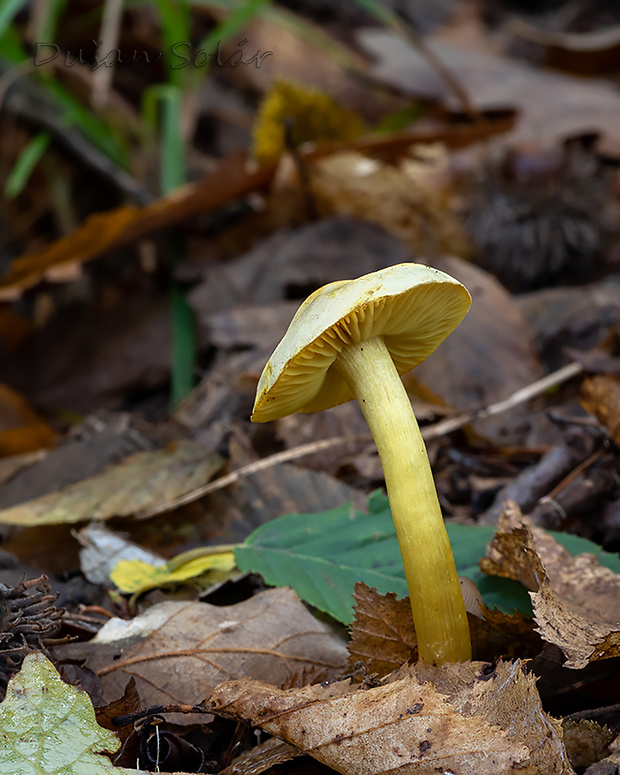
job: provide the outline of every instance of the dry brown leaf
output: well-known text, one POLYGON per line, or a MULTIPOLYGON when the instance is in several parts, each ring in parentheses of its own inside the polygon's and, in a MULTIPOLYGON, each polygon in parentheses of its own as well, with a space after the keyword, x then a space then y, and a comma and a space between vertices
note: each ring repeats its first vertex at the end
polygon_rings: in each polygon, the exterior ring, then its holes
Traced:
POLYGON ((384 676, 397 669, 410 660, 417 658, 417 646, 409 598, 398 599, 394 593, 382 595, 362 582, 357 582, 354 589, 355 607, 355 617, 351 627, 351 637, 348 646, 350 662, 354 664, 361 660, 369 672, 384 676))
MULTIPOLYGON (((246 601, 230 606, 216 606, 199 602, 166 602, 157 605, 127 624, 112 640, 114 629, 107 625, 92 642, 81 647, 91 654, 86 665, 100 675, 105 702, 121 695, 129 678, 134 677, 144 705, 172 703, 194 704, 201 702, 220 681, 240 676, 266 677, 279 685, 293 672, 305 667, 322 667, 332 675, 346 664, 346 646, 332 632, 328 626, 316 620, 307 610, 291 589, 280 588, 265 591, 246 601)), ((68 645, 57 652, 66 658, 79 647, 68 645)))
POLYGON ((610 755, 606 758, 589 766, 583 775, 616 775, 620 770, 620 734, 610 743, 610 755))
POLYGON ((609 753, 609 745, 613 738, 613 733, 607 728, 601 726, 593 721, 585 719, 578 721, 567 719, 562 722, 564 742, 572 764, 575 768, 584 768, 602 759, 609 753))
MULTIPOLYGON (((339 216, 321 220, 293 231, 283 230, 266 239, 239 259, 207 267, 201 284, 191 292, 190 300, 198 315, 207 327, 211 328, 213 315, 235 309, 239 316, 245 307, 272 309, 274 303, 303 298, 320 286, 337 280, 351 279, 387 266, 412 260, 411 252, 400 240, 376 225, 346 216, 339 216)), ((220 345, 227 347, 248 343, 243 339, 220 345)))
POLYGON ((106 465, 119 462, 133 453, 151 450, 164 445, 178 434, 178 428, 172 434, 163 423, 156 426, 127 413, 112 413, 100 411, 86 417, 80 424, 72 427, 70 434, 66 435, 56 447, 31 459, 30 464, 21 468, 17 465, 13 474, 0 490, 0 509, 5 509, 18 504, 33 500, 100 473, 106 465))
POLYGON ((196 442, 180 441, 174 448, 149 452, 141 452, 126 458, 122 463, 109 465, 99 474, 67 486, 55 492, 0 511, 0 524, 10 524, 23 526, 35 526, 77 522, 88 520, 104 520, 116 516, 128 516, 147 509, 153 505, 169 500, 206 483, 220 469, 221 461, 219 456, 207 453, 204 447, 196 442))
POLYGON ((517 579, 529 589, 538 630, 543 639, 559 647, 566 657, 565 667, 579 670, 592 661, 620 656, 620 575, 600 565, 592 555, 580 555, 574 558, 548 534, 540 528, 535 528, 514 503, 509 501, 500 517, 496 534, 481 565, 482 571, 495 575, 517 579))
POLYGON ((607 429, 616 443, 620 444, 620 377, 612 375, 598 375, 584 380, 580 392, 580 402, 584 409, 594 415, 607 429))
POLYGON ((493 674, 486 673, 488 664, 472 663, 425 668, 419 674, 416 667, 398 672, 389 683, 368 689, 353 689, 347 682, 283 691, 262 681, 250 680, 229 681, 216 687, 207 705, 216 713, 246 721, 277 736, 339 772, 349 775, 371 775, 397 772, 402 775, 448 772, 458 775, 470 773, 499 775, 517 770, 525 775, 573 773, 564 749, 560 725, 542 711, 534 677, 524 674, 521 663, 499 663, 493 674))
POLYGON ((0 457, 6 457, 29 453, 51 446, 56 435, 54 431, 34 410, 21 395, 6 385, 0 382, 0 457))
MULTIPOLYGON (((404 379, 411 394, 421 394, 423 398, 433 394, 461 413, 502 400, 538 379, 542 372, 529 326, 513 298, 492 275, 468 262, 450 257, 433 262, 435 267, 455 277, 467 287, 473 298, 471 309, 457 329, 445 340, 435 354, 421 364, 404 379)), ((472 428, 479 434, 501 446, 526 443, 527 439, 523 412, 506 413, 474 422, 472 428)), ((527 420, 533 425, 533 419, 528 416, 527 420)))
POLYGON ((302 755, 298 749, 275 738, 270 738, 266 741, 254 747, 235 758, 229 766, 219 772, 219 775, 260 775, 272 767, 292 760, 302 755))
MULTIPOLYGON (((362 582, 358 582, 353 593, 356 600, 355 618, 351 626, 351 639, 348 646, 350 663, 364 662, 366 671, 384 676, 395 670, 408 661, 417 658, 417 645, 411 610, 407 597, 398 601, 393 593, 382 595, 362 582)), ((497 609, 491 610, 483 607, 484 618, 467 613, 474 660, 496 661, 499 657, 523 657, 538 653, 541 645, 539 636, 535 633, 533 620, 521 614, 508 615, 497 609)))
POLYGON ((402 239, 418 254, 432 254, 438 251, 467 257, 471 252, 471 246, 456 211, 456 195, 452 189, 447 156, 443 147, 429 145, 414 148, 419 158, 411 157, 401 160, 398 166, 388 165, 355 152, 342 152, 316 161, 308 167, 311 187, 319 211, 325 215, 346 214, 378 224, 402 239))
POLYGON ((90 216, 75 232, 36 253, 19 257, 12 262, 11 269, 0 281, 0 301, 14 301, 26 290, 44 279, 62 279, 78 270, 82 264, 108 251, 130 243, 145 235, 177 223, 183 219, 212 209, 268 184, 273 176, 273 169, 250 169, 244 154, 236 153, 224 159, 213 173, 200 182, 184 186, 144 207, 124 206, 111 211, 90 216))
MULTIPOLYGON (((126 685, 123 696, 103 707, 95 708, 96 717, 99 725, 116 733, 121 743, 120 753, 115 757, 115 765, 121 767, 132 767, 139 758, 139 741, 132 725, 118 726, 114 723, 114 718, 135 712, 141 708, 141 699, 135 686, 135 682, 132 678, 126 685)), ((68 682, 64 675, 64 680, 68 682)))
POLYGON ((617 25, 587 32, 568 32, 539 28, 519 18, 512 18, 507 26, 506 33, 527 42, 529 55, 545 67, 590 76, 617 71, 618 59, 620 52, 620 29, 617 25))
MULTIPOLYGON (((601 151, 615 155, 620 151, 620 96, 613 84, 602 80, 586 79, 543 70, 479 50, 466 50, 449 42, 434 41, 427 38, 425 43, 458 78, 460 83, 478 108, 489 108, 507 105, 519 110, 519 118, 514 130, 506 135, 507 142, 549 147, 570 136, 586 132, 602 132, 601 151)), ((359 40, 378 60, 376 71, 379 77, 397 85, 408 93, 433 99, 441 98, 453 103, 454 97, 444 79, 437 73, 424 55, 388 31, 367 29, 357 35, 359 40)))

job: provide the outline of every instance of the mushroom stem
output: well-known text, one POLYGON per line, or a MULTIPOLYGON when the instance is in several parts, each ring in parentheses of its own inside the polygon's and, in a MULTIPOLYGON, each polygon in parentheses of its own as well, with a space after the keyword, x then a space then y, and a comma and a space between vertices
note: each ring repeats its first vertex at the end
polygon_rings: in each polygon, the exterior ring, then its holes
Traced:
POLYGON ((471 645, 466 611, 449 540, 445 527, 424 442, 409 399, 395 365, 382 337, 375 337, 364 342, 347 345, 339 354, 334 365, 343 375, 355 395, 372 433, 381 459, 392 513, 405 570, 418 646, 419 658, 424 662, 437 664, 471 659, 471 645))

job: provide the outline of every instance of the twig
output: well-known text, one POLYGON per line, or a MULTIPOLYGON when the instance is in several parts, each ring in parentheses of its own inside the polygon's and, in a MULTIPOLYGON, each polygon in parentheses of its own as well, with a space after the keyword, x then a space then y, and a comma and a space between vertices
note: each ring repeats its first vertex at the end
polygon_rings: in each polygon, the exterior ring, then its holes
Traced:
POLYGON ((386 28, 390 29, 397 35, 415 47, 421 53, 462 103, 463 109, 475 123, 483 122, 486 120, 475 107, 471 101, 466 91, 458 79, 452 72, 426 43, 422 36, 411 26, 404 23, 398 15, 386 7, 372 2, 365 5, 370 12, 384 24, 386 28))
POLYGON ((408 26, 402 25, 401 30, 401 35, 414 45, 427 60, 458 98, 462 104, 464 112, 469 116, 474 123, 478 123, 486 121, 484 117, 473 104, 464 88, 458 79, 435 52, 430 48, 419 34, 412 28, 408 26))
MULTIPOLYGON (((118 40, 123 10, 123 0, 105 0, 100 31, 100 47, 105 57, 116 48, 118 40)), ((116 64, 114 60, 99 67, 94 71, 92 79, 92 92, 91 99, 93 107, 97 110, 104 108, 108 100, 116 64)))
POLYGON ((605 453, 604 448, 596 451, 578 465, 553 488, 546 496, 549 499, 553 499, 569 484, 573 481, 585 470, 602 457, 605 453))
POLYGON ((533 398, 538 396, 550 389, 557 386, 582 373, 585 369, 580 363, 572 362, 558 370, 513 393, 510 397, 494 404, 467 413, 454 418, 449 418, 423 429, 423 437, 427 440, 442 436, 459 429, 472 422, 502 413, 533 398))
POLYGON ((21 118, 30 125, 48 130, 53 133, 58 143, 92 169, 111 182, 127 195, 140 204, 145 206, 155 198, 134 178, 95 147, 81 132, 65 123, 58 107, 51 99, 40 84, 23 76, 33 73, 36 69, 32 63, 28 61, 7 70, 0 63, 0 109, 21 118))
MULTIPOLYGON (((335 437, 298 446, 275 454, 244 466, 214 481, 210 482, 183 495, 137 514, 136 517, 140 519, 158 515, 192 502, 203 496, 224 488, 250 475, 280 464, 294 460, 344 444, 372 440, 371 433, 335 437)), ((555 386, 559 385, 584 371, 583 365, 576 363, 571 363, 553 373, 517 391, 510 397, 500 402, 422 428, 422 435, 425 440, 435 439, 459 429, 477 420, 501 413, 517 406, 555 386)))
POLYGON ((607 706, 579 711, 564 717, 564 720, 578 721, 582 719, 591 719, 609 713, 613 713, 620 712, 620 703, 618 703, 607 706))
POLYGON ((233 471, 227 475, 178 497, 136 515, 140 519, 154 516, 190 503, 203 496, 224 488, 250 475, 283 463, 316 453, 343 444, 361 441, 368 441, 372 439, 371 433, 365 434, 349 435, 313 442, 286 450, 254 462, 233 471))

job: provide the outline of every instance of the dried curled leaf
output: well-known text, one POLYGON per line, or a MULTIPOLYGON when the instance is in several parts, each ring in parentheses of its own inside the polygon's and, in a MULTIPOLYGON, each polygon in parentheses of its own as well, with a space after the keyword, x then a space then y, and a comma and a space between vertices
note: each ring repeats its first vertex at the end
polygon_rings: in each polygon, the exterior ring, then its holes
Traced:
POLYGON ((611 743, 609 747, 610 751, 610 755, 604 759, 591 765, 585 772, 584 775, 616 775, 620 769, 620 734, 611 743))
POLYGON ((369 588, 364 582, 357 582, 353 594, 355 601, 355 618, 351 626, 351 638, 348 646, 350 662, 362 661, 368 671, 384 676, 400 667, 409 660, 417 656, 417 645, 413 623, 411 608, 408 598, 397 599, 394 593, 382 595, 374 588, 369 588))
POLYGON ((383 226, 386 230, 399 237, 415 251, 428 251, 430 233, 441 252, 468 257, 471 248, 457 213, 456 196, 451 184, 448 157, 442 145, 416 146, 416 156, 401 160, 398 166, 389 165, 354 152, 336 153, 324 159, 317 159, 309 168, 311 187, 320 212, 324 215, 345 214, 383 226))
MULTIPOLYGON (((350 662, 354 664, 361 661, 368 672, 384 676, 397 669, 406 662, 417 658, 417 645, 410 604, 408 598, 397 599, 394 593, 382 595, 362 582, 358 582, 355 587, 355 618, 351 626, 351 639, 348 646, 350 662)), ((508 615, 496 608, 491 610, 483 606, 483 618, 468 613, 473 655, 476 660, 493 661, 501 657, 530 656, 540 650, 540 638, 534 631, 534 625, 531 619, 521 614, 508 615)))
POLYGON ((57 491, 0 511, 0 523, 23 526, 35 526, 55 524, 68 524, 89 520, 105 520, 115 516, 127 516, 144 511, 153 505, 165 502, 205 484, 220 467, 221 459, 215 454, 205 454, 205 449, 198 443, 182 440, 172 448, 137 453, 128 457, 118 464, 109 464, 100 473, 64 487, 57 491))
POLYGON ((584 380, 580 392, 580 403, 587 411, 595 415, 598 419, 607 429, 614 440, 620 444, 620 377, 613 375, 598 375, 584 380))
MULTIPOLYGON (((281 683, 292 673, 305 667, 319 667, 327 670, 330 677, 346 664, 346 647, 327 625, 315 620, 290 588, 269 589, 241 603, 229 606, 216 606, 199 602, 165 602, 152 607, 144 614, 128 622, 110 621, 86 647, 92 653, 86 665, 100 676, 105 702, 118 697, 130 677, 134 676, 142 701, 147 705, 172 703, 200 703, 220 681, 239 676, 267 677, 275 683, 281 683)), ((64 648, 63 655, 72 655, 70 644, 64 648)))
POLYGON ((490 675, 486 663, 470 663, 432 668, 409 668, 395 674, 386 684, 368 689, 354 689, 346 682, 285 691, 260 681, 250 680, 229 681, 216 687, 208 704, 215 713, 247 721, 291 744, 337 771, 349 775, 376 775, 398 771, 399 775, 445 772, 498 775, 516 771, 528 775, 540 773, 568 775, 573 772, 565 752, 560 725, 542 711, 534 677, 525 675, 520 663, 500 663, 490 675))
POLYGON ((580 555, 574 558, 543 530, 533 527, 514 502, 508 502, 500 517, 497 532, 481 565, 482 571, 495 575, 517 579, 530 589, 535 619, 541 637, 548 642, 558 646, 566 657, 565 668, 581 669, 591 661, 620 656, 620 575, 600 565, 592 555, 580 555))
POLYGON ((601 726, 595 722, 587 719, 583 719, 577 722, 569 719, 563 721, 563 732, 565 745, 573 766, 583 768, 601 760, 610 752, 609 745, 613 738, 613 733, 607 728, 601 726))

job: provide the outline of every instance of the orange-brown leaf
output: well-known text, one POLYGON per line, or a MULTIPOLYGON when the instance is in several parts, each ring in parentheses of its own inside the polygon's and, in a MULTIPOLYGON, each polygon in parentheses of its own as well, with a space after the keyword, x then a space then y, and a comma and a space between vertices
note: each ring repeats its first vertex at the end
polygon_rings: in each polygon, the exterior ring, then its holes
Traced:
POLYGON ((596 660, 620 656, 620 575, 600 565, 592 555, 581 555, 574 558, 548 534, 539 528, 535 528, 514 503, 508 501, 499 521, 498 530, 481 565, 485 572, 518 580, 529 588, 538 630, 543 639, 558 646, 566 657, 565 667, 579 669, 596 660))
POLYGON ((612 375, 598 375, 584 380, 580 393, 580 402, 587 411, 595 415, 598 419, 607 429, 615 441, 620 444, 620 377, 612 375))
POLYGON ((443 772, 500 775, 518 770, 525 775, 540 773, 568 775, 573 772, 565 752, 560 725, 542 711, 534 677, 524 674, 520 663, 500 663, 490 676, 483 663, 471 662, 437 668, 421 666, 400 671, 383 685, 367 689, 354 689, 347 682, 283 691, 262 681, 240 680, 219 684, 207 704, 215 713, 246 721, 282 739, 339 772, 349 775, 376 775, 398 771, 399 775, 443 772))

